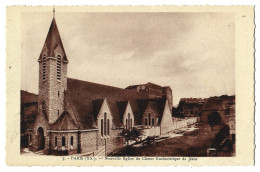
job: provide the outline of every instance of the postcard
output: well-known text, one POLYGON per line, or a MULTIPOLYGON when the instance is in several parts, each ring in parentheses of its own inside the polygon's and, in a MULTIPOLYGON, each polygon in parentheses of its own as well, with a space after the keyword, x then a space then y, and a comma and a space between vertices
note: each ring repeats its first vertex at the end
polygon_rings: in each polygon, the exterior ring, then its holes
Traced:
POLYGON ((85 6, 49 7, 9 6, 7 9, 7 59, 6 69, 7 73, 6 150, 6 161, 8 165, 31 166, 37 165, 60 166, 174 166, 178 165, 189 166, 211 166, 254 165, 254 29, 254 6, 85 6))

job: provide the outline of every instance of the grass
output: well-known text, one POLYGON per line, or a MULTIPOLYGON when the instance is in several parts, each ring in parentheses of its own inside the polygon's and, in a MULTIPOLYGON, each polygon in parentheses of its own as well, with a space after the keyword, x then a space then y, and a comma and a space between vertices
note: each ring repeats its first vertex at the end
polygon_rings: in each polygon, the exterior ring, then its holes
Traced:
POLYGON ((223 126, 216 126, 212 129, 208 124, 197 124, 196 128, 200 128, 197 130, 185 133, 184 134, 183 136, 171 138, 168 139, 157 143, 156 142, 155 147, 152 145, 140 147, 126 147, 122 150, 111 155, 114 156, 190 156, 195 157, 207 156, 207 148, 211 147, 212 145, 213 140, 222 127, 223 126))

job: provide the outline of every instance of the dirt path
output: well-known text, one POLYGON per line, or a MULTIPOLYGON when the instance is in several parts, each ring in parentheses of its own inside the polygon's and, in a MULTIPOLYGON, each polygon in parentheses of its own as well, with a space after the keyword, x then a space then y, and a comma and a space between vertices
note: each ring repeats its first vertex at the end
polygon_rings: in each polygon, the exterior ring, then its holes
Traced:
POLYGON ((213 140, 222 127, 223 126, 216 126, 212 129, 209 125, 205 124, 198 124, 195 126, 199 129, 197 130, 196 130, 184 133, 183 136, 175 137, 164 140, 155 144, 155 147, 151 146, 135 147, 132 146, 128 148, 126 148, 118 152, 113 154, 112 156, 197 156, 195 157, 203 156, 207 156, 207 148, 211 147, 212 143, 213 140))

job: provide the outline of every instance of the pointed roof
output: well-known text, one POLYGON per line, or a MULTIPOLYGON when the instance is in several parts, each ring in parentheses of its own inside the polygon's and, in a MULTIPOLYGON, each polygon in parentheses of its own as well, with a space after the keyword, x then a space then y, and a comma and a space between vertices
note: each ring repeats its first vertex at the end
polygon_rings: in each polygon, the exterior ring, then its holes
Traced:
POLYGON ((73 119, 68 112, 65 111, 54 124, 50 124, 50 128, 54 130, 75 130, 79 129, 79 127, 73 119))
POLYGON ((128 102, 129 101, 120 101, 118 102, 117 103, 118 107, 118 111, 119 115, 121 121, 123 121, 123 116, 125 112, 128 102))
MULTIPOLYGON (((52 22, 47 35, 44 45, 43 50, 46 47, 48 51, 46 55, 48 57, 54 57, 54 51, 59 45, 64 53, 64 56, 63 61, 68 62, 67 58, 62 42, 58 29, 55 18, 53 18, 52 22)), ((41 58, 40 56, 39 60, 41 58)))
POLYGON ((96 99, 98 100, 94 100, 92 101, 93 107, 93 113, 95 120, 96 120, 102 106, 102 104, 103 104, 105 99, 96 99))
POLYGON ((206 102, 202 108, 202 111, 210 111, 215 110, 220 111, 225 109, 224 105, 229 102, 230 103, 235 102, 235 96, 222 96, 218 97, 210 97, 206 102))
POLYGON ((94 124, 96 118, 99 111, 104 101, 105 98, 112 115, 113 119, 113 123, 117 127, 122 127, 123 125, 118 111, 122 109, 121 104, 119 109, 117 102, 126 101, 133 99, 147 99, 149 98, 147 94, 120 88, 99 84, 80 80, 68 78, 68 98, 72 107, 74 110, 80 125, 82 129, 91 129, 95 128, 96 124, 94 124))

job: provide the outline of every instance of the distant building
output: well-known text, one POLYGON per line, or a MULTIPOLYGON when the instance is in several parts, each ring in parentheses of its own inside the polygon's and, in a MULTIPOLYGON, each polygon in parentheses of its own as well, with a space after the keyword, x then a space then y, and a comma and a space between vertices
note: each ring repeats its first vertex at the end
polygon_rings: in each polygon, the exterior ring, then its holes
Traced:
POLYGON ((25 147, 28 146, 28 142, 30 142, 31 138, 29 137, 37 114, 38 112, 38 97, 36 94, 30 93, 26 91, 21 91, 21 122, 20 126, 21 136, 21 147, 25 147))
POLYGON ((206 100, 207 99, 197 98, 184 98, 180 99, 180 101, 177 109, 179 110, 175 112, 180 114, 177 114, 178 116, 182 115, 184 117, 195 117, 199 116, 199 114, 206 100))
POLYGON ((159 85, 157 85, 153 83, 147 82, 149 83, 137 85, 132 85, 125 88, 125 89, 137 91, 138 92, 147 94, 149 97, 150 98, 167 98, 167 99, 169 103, 170 108, 171 106, 171 111, 172 109, 173 104, 172 99, 173 101, 172 91, 170 87, 169 86, 165 86, 163 87, 159 85))
POLYGON ((207 123, 210 121, 208 120, 213 120, 217 123, 227 125, 229 128, 229 132, 232 136, 234 140, 235 134, 235 96, 231 96, 223 95, 224 96, 215 97, 211 97, 207 100, 202 108, 200 115, 201 119, 200 118, 201 122, 207 123))

